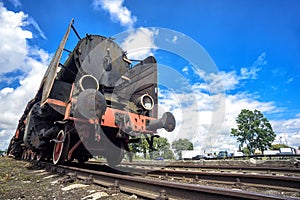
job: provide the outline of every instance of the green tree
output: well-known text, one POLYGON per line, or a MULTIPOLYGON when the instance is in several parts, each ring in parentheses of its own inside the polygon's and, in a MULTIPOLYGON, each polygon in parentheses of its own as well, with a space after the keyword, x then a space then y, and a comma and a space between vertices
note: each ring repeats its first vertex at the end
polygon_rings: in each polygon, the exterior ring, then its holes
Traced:
POLYGON ((154 141, 153 146, 156 151, 153 152, 153 156, 154 158, 159 157, 163 157, 165 159, 173 159, 174 157, 174 155, 171 149, 170 144, 167 139, 168 138, 161 137, 159 138, 155 138, 154 141))
POLYGON ((245 146, 242 150, 242 152, 243 152, 245 156, 249 156, 250 154, 250 152, 248 148, 246 147, 245 146))
POLYGON ((193 150, 193 146, 192 142, 191 142, 187 139, 179 139, 175 141, 173 141, 172 146, 173 149, 175 149, 175 152, 179 155, 179 159, 182 159, 182 151, 185 150, 193 150))
POLYGON ((160 137, 158 138, 154 138, 153 145, 153 149, 154 147, 155 151, 151 151, 149 148, 149 144, 146 139, 147 138, 141 138, 140 142, 136 143, 132 143, 130 147, 131 148, 131 152, 135 154, 136 153, 143 153, 144 160, 150 157, 156 158, 157 157, 162 157, 166 159, 173 159, 174 157, 173 153, 171 149, 170 144, 167 139, 167 138, 160 137), (150 154, 149 155, 149 156, 146 155, 150 154))
POLYGON ((130 151, 134 154, 139 153, 143 153, 143 156, 145 160, 147 157, 147 150, 149 149, 149 145, 146 139, 145 138, 141 138, 139 142, 133 143, 130 144, 130 151))
POLYGON ((273 144, 272 146, 271 144, 270 150, 279 150, 281 148, 289 148, 289 146, 285 144, 273 144))
POLYGON ((231 130, 231 134, 236 137, 237 137, 237 140, 240 144, 242 147, 245 143, 251 154, 254 154, 255 149, 259 149, 263 154, 263 151, 270 147, 276 136, 269 122, 263 115, 260 111, 256 110, 252 111, 245 109, 243 109, 236 120, 238 128, 236 129, 232 128, 231 130))

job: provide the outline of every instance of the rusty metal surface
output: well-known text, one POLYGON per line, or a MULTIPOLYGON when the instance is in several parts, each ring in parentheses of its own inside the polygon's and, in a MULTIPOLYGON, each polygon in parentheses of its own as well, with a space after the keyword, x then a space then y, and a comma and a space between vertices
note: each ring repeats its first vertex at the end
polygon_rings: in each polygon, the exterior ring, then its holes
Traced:
MULTIPOLYGON (((199 169, 197 170, 193 169, 193 167, 189 168, 187 164, 185 169, 176 168, 168 166, 158 165, 161 168, 153 168, 154 165, 150 165, 127 163, 128 164, 123 163, 123 165, 118 167, 119 170, 124 171, 130 171, 135 174, 139 174, 143 175, 145 172, 149 175, 156 175, 174 177, 183 178, 181 177, 189 178, 193 178, 197 177, 199 180, 212 181, 219 181, 231 183, 236 183, 238 179, 239 183, 254 184, 261 187, 266 186, 271 186, 288 188, 295 189, 300 189, 300 177, 297 169, 293 168, 290 168, 289 175, 287 175, 272 173, 267 174, 257 173, 256 170, 261 170, 261 167, 256 168, 251 166, 252 171, 246 172, 241 171, 237 168, 233 168, 239 170, 235 172, 231 171, 223 171, 219 169, 214 168, 213 167, 214 171, 203 171, 199 169), (292 177, 291 172, 292 172, 298 175, 292 177), (140 168, 135 167, 139 166, 140 168), (149 166, 147 167, 143 166, 149 166)), ((285 173, 288 169, 286 168, 281 168, 285 173)), ((226 169, 231 166, 222 166, 226 169)), ((273 168, 268 168, 268 170, 272 170, 273 168)), ((278 173, 280 168, 274 168, 278 170, 278 173)))
POLYGON ((126 192, 133 193, 147 199, 154 199, 158 196, 153 195, 159 193, 159 191, 165 190, 166 194, 168 195, 169 199, 295 199, 284 196, 277 196, 271 195, 252 192, 229 189, 212 187, 208 186, 203 186, 192 184, 179 183, 171 182, 160 180, 155 180, 147 179, 120 174, 103 172, 89 170, 75 167, 67 166, 56 166, 49 163, 40 163, 42 166, 49 165, 54 168, 55 167, 55 171, 68 173, 71 172, 76 172, 79 177, 89 177, 92 175, 94 182, 102 185, 106 186, 114 184, 117 179, 121 191, 126 192))
POLYGON ((293 188, 299 189, 300 187, 300 177, 292 176, 273 175, 251 174, 238 173, 214 172, 207 172, 191 171, 167 170, 161 169, 163 170, 152 171, 147 174, 151 174, 162 175, 168 174, 168 176, 178 177, 195 178, 195 176, 202 180, 212 180, 216 181, 235 182, 238 180, 242 183, 248 183, 260 185, 264 185, 273 186, 293 188))
POLYGON ((159 163, 135 163, 133 162, 129 163, 123 162, 123 165, 129 165, 133 166, 133 165, 154 167, 158 167, 179 168, 186 168, 191 169, 196 168, 194 169, 209 170, 216 170, 214 169, 221 170, 238 170, 243 171, 241 170, 258 171, 272 172, 289 173, 300 173, 300 168, 290 167, 284 167, 264 166, 255 166, 235 165, 208 165, 210 164, 205 165, 197 163, 172 163, 164 162, 163 164, 159 163))
POLYGON ((57 50, 50 63, 49 67, 48 67, 42 80, 40 88, 43 87, 42 99, 41 100, 41 104, 42 106, 48 97, 51 91, 54 80, 56 76, 57 70, 62 54, 64 48, 70 32, 70 30, 74 20, 72 19, 64 36, 57 50))

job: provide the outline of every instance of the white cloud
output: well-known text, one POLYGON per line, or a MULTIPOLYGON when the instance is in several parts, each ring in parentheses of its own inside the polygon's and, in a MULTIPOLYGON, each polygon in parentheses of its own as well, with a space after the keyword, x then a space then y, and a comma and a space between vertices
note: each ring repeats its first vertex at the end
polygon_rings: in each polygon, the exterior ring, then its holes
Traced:
POLYGON ((247 68, 241 68, 240 72, 241 74, 240 80, 241 79, 255 79, 257 78, 257 74, 261 69, 262 66, 267 64, 266 58, 266 54, 264 51, 256 60, 253 64, 253 65, 247 68))
MULTIPOLYGON (((41 80, 45 71, 47 67, 48 61, 41 62, 29 57, 26 60, 26 64, 28 68, 31 68, 30 72, 26 76, 24 79, 20 80, 20 86, 14 89, 10 88, 5 88, 1 90, 0 95, 0 104, 5 106, 0 106, 0 130, 6 130, 4 138, 0 138, 0 140, 10 138, 13 134, 15 130, 17 124, 20 117, 23 112, 28 101, 35 96, 41 80)), ((0 146, 0 150, 6 147, 0 146)))
POLYGON ((133 28, 135 23, 137 19, 136 17, 131 15, 131 12, 127 7, 123 6, 124 0, 93 0, 93 1, 92 5, 94 9, 98 10, 101 8, 109 12, 110 15, 112 20, 118 22, 123 26, 127 27, 128 28, 133 28))
POLYGON ((32 38, 32 32, 23 29, 23 26, 29 23, 27 20, 27 15, 22 12, 15 13, 6 9, 1 2, 0 4, 0 66, 0 76, 2 82, 3 73, 10 72, 17 70, 23 70, 25 74, 19 77, 19 86, 16 88, 11 88, 7 87, 0 90, 0 113, 0 149, 4 149, 7 148, 8 143, 15 131, 16 126, 20 117, 24 110, 27 103, 36 93, 41 80, 49 62, 50 57, 48 53, 43 50, 29 46, 26 40, 32 38))
POLYGON ((132 30, 128 36, 121 45, 122 49, 126 51, 127 51, 127 57, 131 59, 136 59, 141 60, 145 58, 150 55, 153 55, 153 50, 157 48, 156 44, 155 46, 154 38, 158 33, 155 29, 145 28, 142 27, 137 29, 132 30))
POLYGON ((5 130, 1 130, 0 133, 0 138, 4 136, 6 132, 5 130))
POLYGON ((1 90, 0 91, 0 95, 6 96, 6 95, 11 93, 15 90, 12 88, 7 88, 9 87, 5 88, 1 90))
POLYGON ((243 109, 255 110, 255 109, 259 110, 264 113, 271 113, 280 112, 281 110, 276 107, 274 102, 262 102, 257 100, 246 93, 236 93, 238 94, 228 95, 226 97, 226 105, 228 112, 236 114, 240 112, 243 109))
POLYGON ((3 83, 7 83, 5 84, 9 85, 16 81, 20 81, 19 80, 24 78, 24 74, 17 70, 16 70, 11 73, 16 72, 16 73, 19 72, 22 74, 18 74, 10 75, 10 73, 6 73, 0 74, 0 81, 3 83))
POLYGON ((239 86, 240 81, 239 83, 240 78, 237 75, 235 71, 226 72, 221 70, 218 74, 214 73, 206 74, 204 71, 200 70, 195 70, 197 71, 193 71, 200 77, 203 78, 205 82, 199 82, 194 84, 193 87, 195 90, 199 89, 197 90, 207 91, 213 94, 221 93, 227 90, 227 91, 235 89, 239 86))
POLYGON ((223 91, 226 90, 232 90, 236 88, 238 83, 239 83, 239 79, 235 71, 227 72, 222 71, 217 74, 209 74, 205 79, 206 83, 208 83, 208 87, 210 92, 214 93, 218 93, 223 91))
POLYGON ((177 43, 175 42, 179 39, 178 38, 175 34, 175 36, 173 36, 172 42, 175 43, 177 43))
POLYGON ((187 73, 189 69, 188 66, 186 66, 182 68, 182 72, 187 73))
MULTIPOLYGON (((259 110, 265 115, 266 114, 282 111, 272 102, 262 102, 254 98, 255 96, 244 93, 239 93, 231 95, 215 94, 208 94, 204 91, 196 90, 192 93, 176 93, 173 91, 164 91, 164 90, 159 93, 159 103, 161 111, 159 113, 170 111, 175 115, 177 125, 174 132, 170 133, 160 130, 159 132, 163 137, 167 137, 171 142, 180 138, 187 138, 195 144, 200 145, 202 149, 207 152, 211 151, 228 150, 235 151, 238 147, 236 139, 230 135, 231 132, 231 128, 236 128, 236 118, 242 109, 259 110), (225 107, 219 106, 223 104, 222 101, 225 101, 225 107)), ((295 138, 293 143, 289 144, 295 146, 300 144, 300 138, 296 139, 300 134, 300 118, 294 119, 280 121, 270 121, 276 134, 280 134, 289 130, 289 136, 295 138), (279 126, 282 130, 278 130, 279 126)))
MULTIPOLYGON (((207 74, 203 71, 194 69, 194 73, 201 77, 206 82, 200 82, 196 83, 191 86, 195 94, 200 109, 196 112, 193 112, 184 119, 179 119, 181 123, 190 123, 191 131, 193 126, 198 126, 198 132, 192 133, 188 130, 180 130, 182 136, 186 137, 199 144, 205 149, 214 149, 214 151, 222 149, 228 149, 237 148, 236 138, 230 136, 231 128, 236 128, 236 118, 242 109, 259 110, 264 114, 280 113, 284 111, 284 108, 276 106, 275 102, 269 101, 268 102, 258 101, 259 97, 257 94, 247 93, 234 93, 232 92, 228 95, 224 96, 225 104, 225 109, 208 109, 211 108, 217 107, 218 101, 211 100, 217 95, 221 95, 222 89, 228 90, 232 90, 241 86, 246 79, 255 79, 259 70, 257 67, 266 63, 263 58, 265 58, 265 52, 252 64, 253 68, 241 70, 241 75, 239 75, 234 71, 226 72, 222 71, 217 74, 207 74), (222 129, 214 129, 216 133, 209 133, 210 123, 215 123, 215 119, 212 118, 217 110, 220 113, 224 112, 224 120, 220 122, 222 123, 222 129), (192 124, 194 117, 198 117, 200 121, 196 124, 192 124), (209 94, 209 96, 205 96, 205 94, 209 94), (208 134, 208 136, 202 136, 208 134)), ((270 122, 276 134, 279 135, 285 134, 288 136, 287 140, 289 145, 296 147, 300 146, 300 114, 293 119, 279 120, 271 120, 270 122)), ((183 97, 181 99, 185 100, 187 98, 183 97)))
POLYGON ((241 81, 243 80, 252 79, 256 79, 257 77, 257 73, 261 70, 261 66, 266 64, 266 53, 264 52, 254 61, 253 65, 247 68, 243 67, 240 71, 240 75, 239 73, 238 75, 236 71, 231 71, 227 72, 223 71, 219 71, 218 73, 214 73, 206 74, 206 72, 202 70, 197 68, 193 68, 195 74, 196 74, 200 77, 205 81, 204 83, 200 82, 194 85, 194 89, 207 90, 212 94, 216 94, 224 91, 228 91, 233 90, 241 86, 241 81))
POLYGON ((38 31, 40 36, 44 39, 47 39, 44 33, 41 29, 39 25, 32 17, 28 17, 27 21, 29 26, 30 23, 37 31, 38 31))
POLYGON ((252 67, 250 68, 241 68, 240 73, 241 73, 241 77, 239 78, 244 79, 256 79, 257 77, 257 71, 258 73, 261 69, 262 68, 252 67))
POLYGON ((270 122, 272 125, 274 132, 278 134, 274 143, 284 143, 290 146, 296 147, 300 146, 300 117, 298 116, 297 116, 294 118, 283 120, 271 120, 270 122))
POLYGON ((6 137, 8 136, 7 132, 9 131, 5 130, 1 130, 0 133, 0 150, 5 150, 7 147, 11 138, 10 137, 6 137))
POLYGON ((254 63, 253 62, 253 67, 259 67, 267 64, 266 56, 266 52, 264 52, 259 56, 258 57, 254 63))
POLYGON ((26 40, 32 38, 32 33, 21 28, 26 24, 25 20, 27 16, 22 12, 15 13, 6 9, 0 1, 0 3, 0 50, 0 74, 3 73, 10 72, 17 69, 22 68, 21 66, 26 58, 28 51, 27 47, 26 40))
MULTIPOLYGON (((256 78, 256 74, 259 70, 246 70, 238 76, 237 71, 230 71, 228 72, 222 71, 217 74, 206 74, 203 70, 193 69, 194 73, 202 78, 202 81, 197 82, 190 86, 193 92, 185 92, 176 93, 173 91, 159 93, 161 108, 174 113, 178 125, 173 133, 168 133, 161 131, 162 135, 169 138, 171 142, 176 139, 181 138, 186 138, 198 145, 204 150, 209 151, 216 151, 224 149, 231 150, 237 149, 238 145, 236 139, 230 135, 231 128, 236 128, 236 118, 242 109, 259 110, 264 114, 279 113, 284 111, 284 109, 276 106, 275 102, 270 101, 264 102, 259 100, 259 95, 245 92, 243 93, 231 93, 225 96, 222 92, 223 88, 227 90, 232 90, 241 86, 243 80, 256 78)), ((271 121, 274 128, 275 133, 280 134, 288 131, 291 138, 298 138, 300 134, 300 120, 290 119, 279 122, 271 121), (279 130, 276 124, 281 125, 282 130, 279 130)), ((262 58, 265 54, 264 52, 252 65, 256 67, 260 64, 266 63, 262 58)), ((293 145, 295 146, 300 143, 300 139, 295 139, 293 145)), ((182 72, 186 71, 185 66, 182 70, 182 72)))
POLYGON ((272 127, 278 131, 276 132, 282 133, 287 132, 292 133, 297 132, 299 131, 300 123, 300 117, 297 117, 293 118, 285 120, 273 120, 272 123, 274 127, 272 127))

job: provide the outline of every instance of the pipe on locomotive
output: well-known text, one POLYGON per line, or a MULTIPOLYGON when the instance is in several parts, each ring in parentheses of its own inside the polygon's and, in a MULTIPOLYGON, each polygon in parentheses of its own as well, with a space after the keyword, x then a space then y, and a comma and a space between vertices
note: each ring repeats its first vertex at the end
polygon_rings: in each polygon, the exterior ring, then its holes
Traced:
POLYGON ((167 132, 171 132, 175 129, 176 123, 175 118, 173 114, 169 112, 165 112, 162 117, 162 118, 156 120, 152 120, 148 122, 147 129, 149 130, 156 131, 158 129, 164 128, 167 132))
POLYGON ((138 98, 137 99, 135 102, 137 105, 138 106, 140 106, 146 110, 152 110, 154 106, 154 101, 152 97, 148 94, 145 94, 143 95, 138 98))
POLYGON ((99 83, 97 79, 94 76, 90 75, 83 75, 79 80, 77 86, 83 91, 79 94, 77 104, 77 109, 81 115, 82 115, 87 118, 100 118, 105 112, 107 106, 106 101, 104 96, 101 92, 97 91, 99 90, 99 83))
POLYGON ((87 89, 92 89, 99 90, 99 83, 98 81, 94 76, 90 75, 84 75, 79 79, 78 84, 79 88, 83 91, 87 89))

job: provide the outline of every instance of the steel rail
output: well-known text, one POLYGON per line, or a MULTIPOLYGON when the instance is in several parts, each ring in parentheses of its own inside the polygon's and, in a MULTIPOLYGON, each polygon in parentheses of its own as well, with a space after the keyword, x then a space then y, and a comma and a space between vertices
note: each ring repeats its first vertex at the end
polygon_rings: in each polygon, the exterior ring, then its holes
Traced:
POLYGON ((260 185, 264 185, 280 187, 292 188, 299 189, 300 187, 300 177, 292 176, 271 175, 253 174, 236 173, 214 172, 209 172, 191 171, 175 170, 163 169, 159 169, 161 170, 151 171, 147 172, 147 174, 153 174, 165 176, 166 174, 171 177, 177 177, 194 178, 197 176, 199 180, 210 180, 219 181, 232 182, 247 183, 260 185))
POLYGON ((143 198, 148 199, 155 199, 157 198, 156 194, 160 191, 165 190, 167 195, 168 195, 169 199, 206 199, 210 200, 214 199, 296 199, 284 196, 278 196, 253 192, 229 189, 225 188, 220 188, 208 186, 202 186, 194 184, 190 184, 174 182, 170 182, 162 180, 155 180, 112 173, 103 172, 79 168, 75 167, 58 165, 56 166, 50 163, 38 162, 39 166, 49 166, 55 171, 63 173, 77 173, 78 176, 82 178, 87 178, 92 176, 94 183, 99 184, 105 186, 111 185, 118 181, 120 186, 120 190, 124 192, 131 193, 135 194, 143 198))
MULTIPOLYGON (((239 170, 260 171, 265 171, 268 173, 276 172, 287 173, 300 173, 300 168, 292 167, 284 167, 264 166, 250 166, 230 165, 208 165, 210 164, 205 165, 196 163, 185 163, 187 164, 179 163, 141 163, 131 162, 133 163, 122 162, 121 165, 128 166, 144 166, 155 167, 176 168, 188 168, 207 169, 211 169, 226 170, 224 169, 231 170, 239 170)), ((100 163, 97 161, 88 161, 91 163, 100 163)))
MULTIPOLYGON (((119 166, 121 167, 116 168, 121 171, 126 171, 131 172, 135 174, 143 175, 144 173, 164 176, 175 177, 196 178, 200 180, 221 181, 225 182, 236 183, 236 182, 250 184, 255 184, 258 186, 269 186, 289 188, 294 190, 300 188, 300 176, 281 175, 277 175, 273 173, 267 174, 261 174, 245 173, 241 171, 232 173, 233 172, 224 172, 226 171, 220 172, 205 171, 193 170, 187 170, 190 168, 185 168, 185 170, 173 168, 171 169, 168 165, 160 168, 149 168, 129 167, 125 167, 119 166)), ((136 164, 132 166, 137 166, 136 164)))
MULTIPOLYGON (((233 165, 208 165, 210 164, 205 165, 197 163, 179 163, 167 162, 157 163, 153 162, 151 163, 127 162, 123 162, 118 166, 125 166, 125 167, 129 166, 150 167, 154 167, 167 168, 165 169, 172 168, 197 169, 202 171, 211 170, 230 170, 243 171, 247 172, 247 171, 260 173, 261 172, 265 172, 265 174, 272 174, 277 173, 290 175, 293 174, 299 174, 300 177, 300 168, 292 167, 285 167, 263 166, 255 166, 233 165)), ((86 163, 97 164, 106 164, 106 162, 98 161, 89 161, 86 163)))

